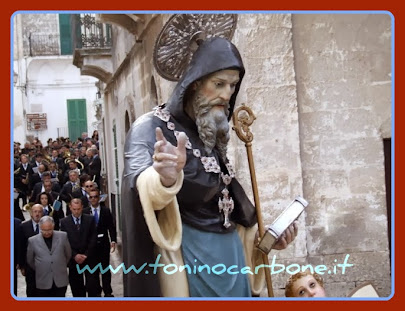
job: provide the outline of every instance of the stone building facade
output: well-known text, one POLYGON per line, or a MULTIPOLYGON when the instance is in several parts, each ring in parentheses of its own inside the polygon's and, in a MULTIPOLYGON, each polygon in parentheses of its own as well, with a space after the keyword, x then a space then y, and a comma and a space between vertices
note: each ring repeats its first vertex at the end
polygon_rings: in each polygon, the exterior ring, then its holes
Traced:
MULTIPOLYGON (((329 296, 344 297, 355 287, 370 280, 383 298, 390 296, 393 290, 392 285, 390 250, 391 192, 389 164, 392 114, 392 48, 393 18, 388 14, 327 14, 251 13, 240 13, 232 41, 238 47, 247 70, 237 101, 237 105, 244 103, 252 109, 257 118, 250 129, 254 135, 253 152, 261 206, 266 225, 271 223, 296 195, 302 195, 310 204, 299 220, 299 235, 293 243, 284 251, 272 251, 269 255, 270 260, 287 269, 273 274, 273 286, 276 297, 283 297, 285 281, 298 265, 311 265, 323 273, 326 290, 329 296), (345 261, 347 266, 344 272, 341 266, 345 261)), ((123 169, 123 149, 126 135, 132 123, 140 116, 168 99, 175 84, 160 77, 153 65, 152 57, 156 38, 171 14, 103 14, 96 15, 97 21, 112 24, 112 46, 102 51, 77 50, 73 62, 80 68, 81 72, 98 78, 103 103, 99 119, 99 130, 103 141, 101 153, 105 159, 106 177, 111 208, 116 215, 117 227, 121 231, 120 189, 123 169)), ((233 134, 228 155, 237 169, 237 177, 253 200, 245 145, 233 134)))
MULTIPOLYGON (((68 124, 68 114, 67 101, 78 99, 85 102, 86 120, 87 127, 85 131, 92 132, 96 127, 96 121, 94 103, 96 99, 97 88, 95 84, 98 80, 94 77, 82 75, 79 69, 73 65, 73 57, 72 52, 63 54, 61 46, 59 14, 30 14, 16 12, 12 18, 13 32, 13 71, 14 76, 13 99, 13 140, 20 142, 23 146, 26 141, 32 141, 34 137, 38 137, 45 146, 48 138, 56 139, 58 136, 69 137, 68 124), (46 126, 37 129, 27 126, 27 118, 28 114, 46 114, 46 126)), ((75 140, 77 136, 70 139, 75 140)))

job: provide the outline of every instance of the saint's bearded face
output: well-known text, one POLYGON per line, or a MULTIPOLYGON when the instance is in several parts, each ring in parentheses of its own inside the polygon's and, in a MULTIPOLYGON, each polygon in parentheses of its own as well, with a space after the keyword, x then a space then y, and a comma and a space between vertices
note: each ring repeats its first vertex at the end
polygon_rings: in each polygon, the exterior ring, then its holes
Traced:
POLYGON ((210 154, 216 145, 223 159, 226 159, 227 145, 230 137, 229 132, 229 124, 227 118, 229 114, 228 109, 228 103, 218 103, 220 100, 215 100, 214 102, 210 102, 204 97, 198 94, 193 102, 193 106, 195 111, 196 123, 200 138, 204 144, 206 152, 210 154), (211 109, 218 104, 223 104, 227 109, 211 109))
POLYGON ((228 121, 229 111, 229 101, 235 90, 235 87, 239 80, 239 70, 223 70, 212 74, 201 81, 197 81, 195 92, 192 101, 192 108, 190 112, 194 118, 197 126, 200 138, 204 144, 206 151, 209 155, 216 146, 224 160, 226 158, 227 146, 230 137, 229 132, 229 125, 228 121))

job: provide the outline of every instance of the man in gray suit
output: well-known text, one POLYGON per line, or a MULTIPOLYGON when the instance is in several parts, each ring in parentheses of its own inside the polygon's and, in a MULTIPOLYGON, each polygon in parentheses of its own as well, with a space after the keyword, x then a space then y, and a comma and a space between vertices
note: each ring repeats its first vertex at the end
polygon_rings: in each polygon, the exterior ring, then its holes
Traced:
POLYGON ((40 234, 33 236, 28 239, 27 262, 31 268, 35 270, 36 284, 39 297, 65 297, 68 283, 69 283, 67 270, 67 266, 71 257, 71 249, 66 232, 54 231, 54 222, 53 217, 45 216, 39 220, 40 234))

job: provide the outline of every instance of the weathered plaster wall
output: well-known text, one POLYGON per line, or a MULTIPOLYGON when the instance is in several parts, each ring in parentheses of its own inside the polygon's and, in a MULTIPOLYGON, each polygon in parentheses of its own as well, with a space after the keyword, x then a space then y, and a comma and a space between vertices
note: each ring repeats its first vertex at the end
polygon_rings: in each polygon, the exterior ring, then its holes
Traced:
POLYGON ((58 14, 20 14, 22 22, 23 28, 23 46, 24 56, 30 56, 29 42, 29 38, 30 34, 59 34, 59 27, 58 14))
POLYGON ((306 225, 308 261, 313 264, 333 265, 336 258, 340 263, 346 254, 350 255, 349 262, 355 265, 347 269, 346 274, 332 274, 324 277, 331 294, 343 296, 354 286, 370 280, 376 285, 381 295, 388 296, 390 292, 389 262, 383 143, 383 138, 390 137, 391 111, 391 17, 385 14, 357 15, 348 14, 312 15, 293 15, 293 39, 299 110, 302 167, 303 171, 304 194, 311 203, 307 211, 306 225))
POLYGON ((90 134, 94 130, 95 112, 93 105, 96 95, 95 78, 93 77, 80 75, 80 70, 72 64, 72 56, 60 56, 62 57, 41 59, 35 58, 31 58, 27 68, 27 113, 33 113, 32 109, 37 105, 42 108, 40 112, 47 113, 47 129, 40 131, 27 131, 27 133, 38 137, 42 142, 46 142, 48 138, 56 139, 58 135, 57 128, 68 128, 67 100, 72 99, 86 99, 86 105, 87 127, 90 134))

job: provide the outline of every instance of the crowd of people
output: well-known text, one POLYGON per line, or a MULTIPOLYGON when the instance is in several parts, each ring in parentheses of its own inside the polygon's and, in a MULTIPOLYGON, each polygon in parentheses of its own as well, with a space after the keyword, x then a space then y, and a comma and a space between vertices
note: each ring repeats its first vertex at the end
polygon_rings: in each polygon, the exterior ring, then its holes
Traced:
POLYGON ((55 140, 48 139, 47 146, 43 146, 40 140, 36 138, 31 142, 26 142, 22 149, 20 143, 16 142, 14 144, 14 215, 24 221, 22 209, 26 208, 27 203, 33 204, 37 199, 38 194, 44 190, 44 182, 50 180, 52 184, 52 191, 55 191, 51 195, 54 201, 60 195, 61 199, 68 204, 73 191, 79 190, 80 186, 77 179, 83 175, 88 175, 97 185, 101 190, 101 162, 98 150, 98 135, 96 130, 90 138, 85 131, 74 143, 67 138, 60 137, 55 140), (72 170, 77 173, 72 175, 72 170))
POLYGON ((104 203, 105 195, 101 195, 102 191, 100 182, 101 162, 98 153, 98 135, 96 130, 90 138, 86 132, 74 142, 62 137, 55 140, 49 139, 46 147, 37 139, 25 143, 23 149, 19 143, 14 143, 14 276, 14 291, 17 296, 17 269, 25 277, 27 297, 64 297, 69 284, 74 297, 101 297, 103 292, 105 297, 113 297, 110 271, 103 273, 100 280, 100 268, 93 273, 88 272, 82 273, 78 272, 87 265, 91 269, 100 264, 101 270, 109 266, 110 252, 115 251, 117 237, 115 224, 111 211, 104 203), (25 220, 24 212, 29 212, 30 218, 25 220))

